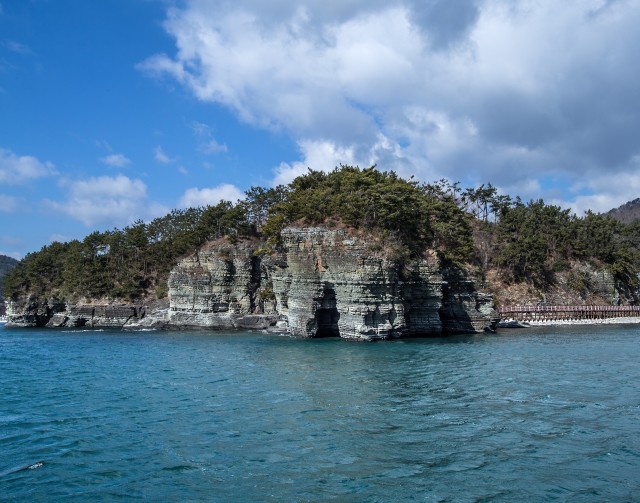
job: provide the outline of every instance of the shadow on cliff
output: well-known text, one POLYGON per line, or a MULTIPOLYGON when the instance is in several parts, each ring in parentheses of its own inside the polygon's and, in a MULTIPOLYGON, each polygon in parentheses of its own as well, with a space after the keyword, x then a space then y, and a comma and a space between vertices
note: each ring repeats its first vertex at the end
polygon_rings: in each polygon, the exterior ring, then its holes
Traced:
POLYGON ((316 327, 316 338, 329 337, 340 337, 339 324, 340 315, 336 303, 336 294, 332 284, 327 284, 324 289, 322 297, 316 299, 317 307, 314 316, 314 323, 316 327))
POLYGON ((491 295, 478 292, 475 282, 462 270, 455 268, 443 269, 442 305, 439 311, 443 335, 475 333, 483 331, 495 332, 499 318, 491 295))

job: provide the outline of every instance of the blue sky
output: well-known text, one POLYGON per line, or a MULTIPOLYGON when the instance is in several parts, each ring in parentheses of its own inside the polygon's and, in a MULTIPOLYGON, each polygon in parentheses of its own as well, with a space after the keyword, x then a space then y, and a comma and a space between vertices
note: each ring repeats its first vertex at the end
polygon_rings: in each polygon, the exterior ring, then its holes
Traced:
POLYGON ((82 237, 92 231, 122 227, 138 219, 149 220, 176 208, 235 199, 251 186, 285 183, 308 168, 328 170, 340 163, 372 165, 427 182, 446 177, 467 186, 491 182, 503 192, 559 204, 580 214, 587 209, 605 211, 640 196, 640 30, 640 3, 633 0, 341 0, 310 1, 134 0, 0 0, 0 253, 18 258, 48 243, 82 237))

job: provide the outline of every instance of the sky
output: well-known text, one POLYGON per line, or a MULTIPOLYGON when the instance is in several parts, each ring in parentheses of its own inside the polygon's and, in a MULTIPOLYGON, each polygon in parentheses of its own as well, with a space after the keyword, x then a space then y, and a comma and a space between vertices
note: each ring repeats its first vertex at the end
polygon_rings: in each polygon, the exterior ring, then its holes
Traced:
POLYGON ((286 184, 309 168, 328 171, 341 164, 372 166, 429 183, 444 178, 468 188, 491 182, 502 193, 559 205, 581 215, 588 209, 602 213, 640 195, 640 0, 320 0, 0 0, 0 253, 19 258, 54 241, 80 239, 95 230, 119 229, 139 219, 147 221, 176 209, 238 200, 249 187, 286 184))

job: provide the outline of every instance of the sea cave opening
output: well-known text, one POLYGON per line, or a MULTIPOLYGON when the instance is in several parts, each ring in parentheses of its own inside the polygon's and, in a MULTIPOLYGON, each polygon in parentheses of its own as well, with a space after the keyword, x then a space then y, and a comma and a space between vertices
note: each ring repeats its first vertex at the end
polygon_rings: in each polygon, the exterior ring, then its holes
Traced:
POLYGON ((320 338, 325 337, 338 337, 340 336, 338 323, 340 316, 336 306, 336 296, 334 288, 325 288, 323 292, 323 296, 317 300, 317 308, 315 312, 316 337, 320 338))

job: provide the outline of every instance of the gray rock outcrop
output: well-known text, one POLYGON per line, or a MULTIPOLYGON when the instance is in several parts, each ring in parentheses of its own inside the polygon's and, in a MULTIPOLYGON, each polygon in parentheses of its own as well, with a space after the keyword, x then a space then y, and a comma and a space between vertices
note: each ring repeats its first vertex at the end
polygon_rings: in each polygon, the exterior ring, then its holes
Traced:
POLYGON ((151 305, 72 305, 56 299, 40 300, 36 298, 10 303, 9 325, 15 327, 37 326, 142 329, 169 328, 285 330, 296 336, 307 337, 337 336, 353 340, 372 340, 457 333, 473 333, 495 329, 498 319, 492 296, 479 291, 468 273, 442 269, 434 252, 409 262, 394 260, 394 252, 371 237, 353 230, 321 227, 290 227, 282 230, 280 251, 270 254, 260 249, 257 240, 245 239, 233 244, 224 239, 209 243, 178 263, 171 272, 168 280, 169 300, 151 305))
POLYGON ((169 281, 170 310, 168 324, 212 329, 251 328, 265 329, 280 326, 294 335, 305 337, 337 336, 355 340, 371 340, 415 336, 439 335, 444 332, 479 332, 494 328, 498 320, 490 295, 476 293, 474 283, 464 276, 452 285, 443 279, 437 259, 433 254, 407 265, 400 265, 368 242, 366 238, 342 229, 334 230, 321 227, 289 227, 282 232, 282 252, 262 257, 250 241, 234 245, 224 242, 211 243, 197 253, 184 259, 172 272, 169 281))
POLYGON ((123 328, 128 329, 165 328, 166 324, 168 305, 162 310, 162 302, 156 302, 153 309, 143 306, 120 304, 69 304, 58 299, 43 299, 31 298, 25 303, 10 301, 7 327, 12 328, 45 327, 54 328, 123 328))
POLYGON ((184 259, 172 270, 168 281, 170 302, 169 319, 170 325, 180 327, 218 329, 264 329, 277 324, 278 316, 270 300, 265 300, 263 271, 260 258, 254 252, 256 248, 251 241, 231 245, 226 239, 208 244, 192 255, 184 259))
POLYGON ((274 291, 279 309, 287 317, 289 330, 292 334, 307 337, 331 335, 360 340, 389 339, 411 335, 437 335, 443 331, 439 316, 442 279, 433 257, 418 262, 405 271, 382 253, 373 251, 364 238, 347 235, 347 231, 318 228, 287 228, 282 233, 286 267, 273 268, 272 273, 274 291))

